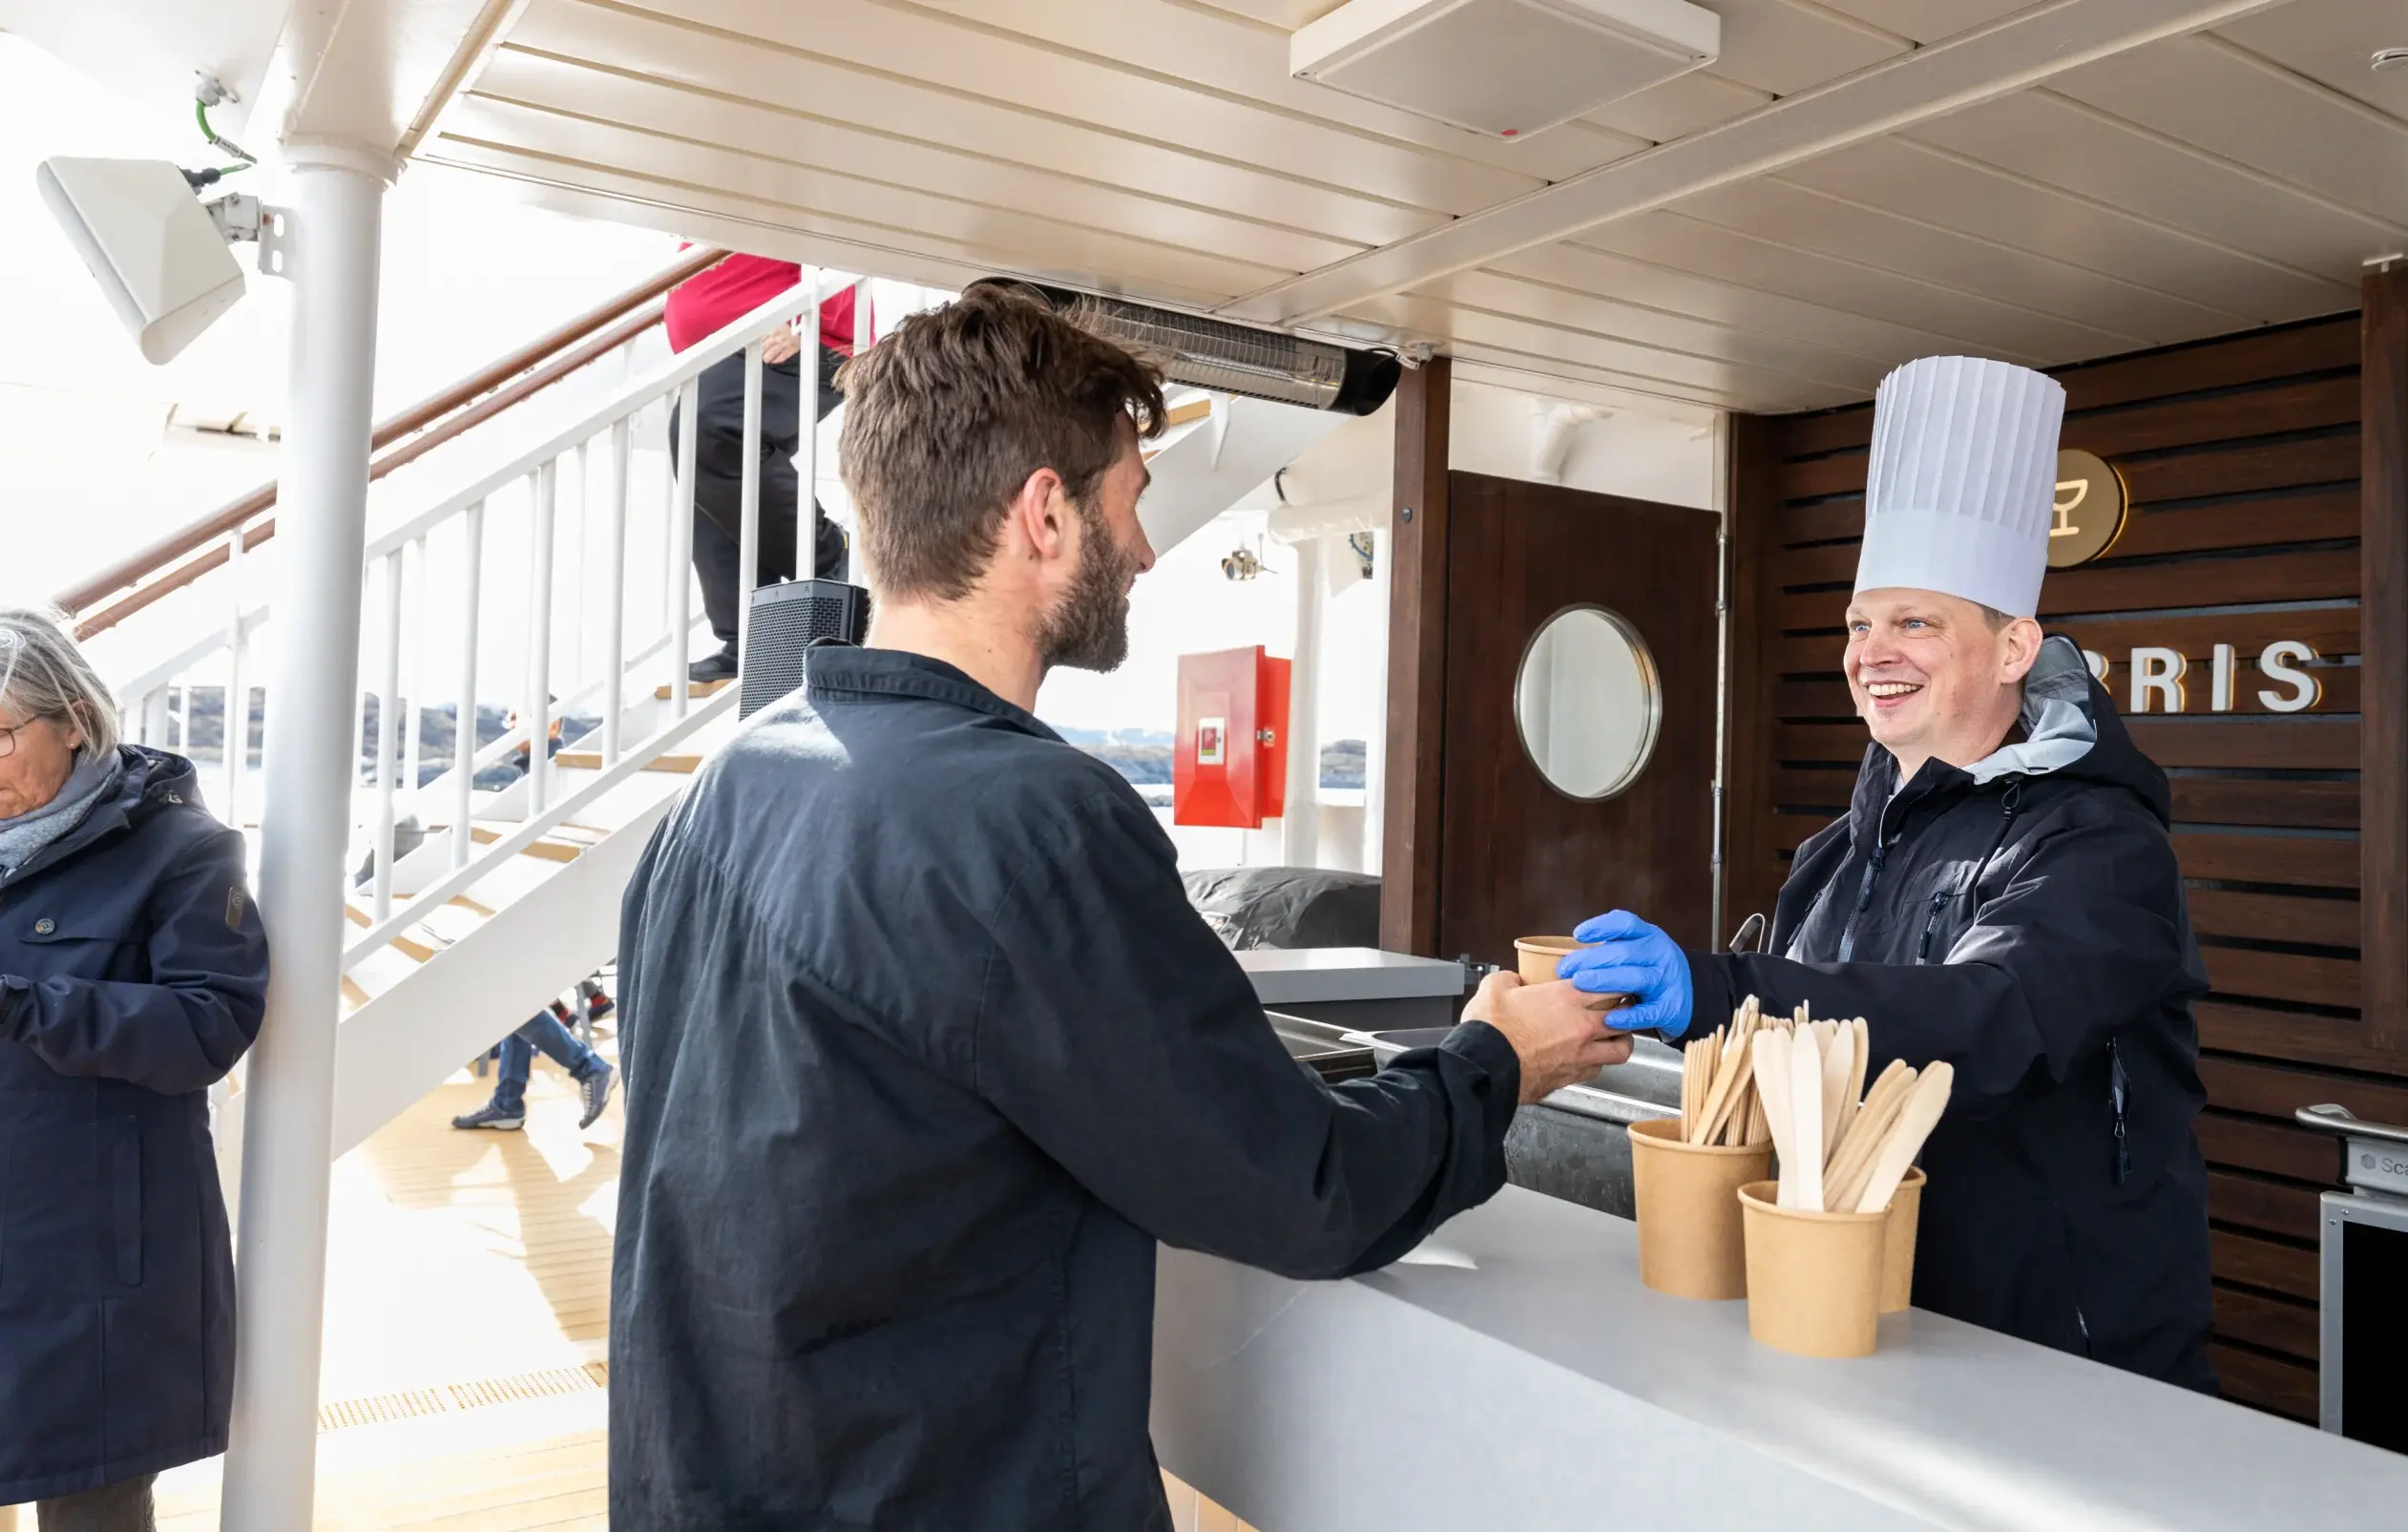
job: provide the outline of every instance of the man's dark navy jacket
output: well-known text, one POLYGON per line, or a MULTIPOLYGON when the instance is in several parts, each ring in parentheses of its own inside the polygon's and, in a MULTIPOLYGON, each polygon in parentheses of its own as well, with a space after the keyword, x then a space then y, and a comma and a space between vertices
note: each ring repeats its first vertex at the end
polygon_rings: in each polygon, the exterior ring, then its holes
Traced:
POLYGON ((626 898, 621 952, 628 1105, 613 1294, 610 1502, 614 1528, 1158 1528, 1169 1522, 1147 1432, 1156 1241, 1309 1277, 1338 1276, 1393 1260, 1441 1221, 1497 1190, 1519 1069, 1502 1035, 1476 1023, 1364 1081, 1328 1089, 1289 1060, 1237 964, 1186 902, 1168 838, 1127 783, 954 668, 901 652, 824 647, 811 653, 806 689, 756 719, 708 767, 655 837, 626 898))

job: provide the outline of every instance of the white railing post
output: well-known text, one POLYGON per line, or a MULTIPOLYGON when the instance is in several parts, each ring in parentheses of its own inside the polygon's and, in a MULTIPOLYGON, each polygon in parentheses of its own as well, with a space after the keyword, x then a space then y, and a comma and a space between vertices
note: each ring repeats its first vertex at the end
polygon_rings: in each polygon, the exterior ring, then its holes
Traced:
POLYGON ((689 677, 693 583, 690 571, 695 506, 699 391, 698 382, 689 379, 681 386, 677 409, 680 425, 676 470, 676 495, 670 514, 672 544, 666 577, 669 581, 669 617, 671 717, 681 720, 687 715, 690 698, 689 677))
POLYGON ((760 543, 761 452, 763 415, 763 342, 757 338, 748 343, 743 353, 742 467, 740 504, 740 555, 737 585, 738 667, 740 678, 748 658, 751 597, 757 582, 760 543))
POLYGON ((419 818, 422 831, 425 828, 419 806, 423 743, 423 717, 429 679, 431 673, 430 651, 432 628, 433 583, 426 534, 410 539, 404 584, 414 593, 404 692, 405 709, 401 800, 408 816, 419 818))
POLYGON ((274 953, 262 1028, 248 1065, 239 1235, 237 1355, 233 1385, 231 1447, 223 1473, 220 1525, 251 1532, 309 1532, 313 1518, 335 1055, 345 921, 343 903, 354 762, 340 758, 357 725, 357 658, 376 332, 382 199, 391 162, 364 151, 288 142, 293 194, 292 429, 285 441, 276 618, 281 635, 269 711, 258 905, 274 953))
POLYGON ((455 712, 450 860, 454 871, 466 866, 472 850, 472 798, 479 726, 476 694, 485 501, 473 502, 465 513, 462 587, 464 609, 455 712))
POLYGON ((529 745, 529 814, 540 813, 548 805, 550 708, 550 682, 557 459, 551 459, 537 469, 533 478, 534 514, 532 519, 528 610, 529 649, 526 697, 519 713, 529 745))
POLYGON ((374 916, 381 921, 391 913, 397 790, 402 753, 399 738, 403 634, 404 552, 398 549, 384 559, 382 675, 376 740, 375 808, 372 880, 374 916))
POLYGON ((170 705, 169 685, 164 682, 144 696, 141 703, 139 743, 164 749, 169 744, 170 705))
POLYGON ((588 665, 590 616, 584 605, 589 562, 587 546, 592 527, 592 498, 590 493, 591 440, 581 440, 576 445, 575 455, 577 487, 570 508, 570 572, 563 616, 567 625, 569 672, 563 695, 582 690, 590 676, 588 665))
POLYGON ((245 767, 249 734, 249 701, 245 668, 247 643, 243 622, 243 592, 244 531, 239 527, 228 535, 225 581, 228 589, 227 678, 221 732, 224 740, 222 820, 230 827, 241 829, 241 794, 245 767))
POLYGON ((627 535, 631 431, 629 420, 622 418, 612 425, 610 436, 610 493, 607 545, 604 551, 605 585, 605 661, 602 732, 602 761, 605 767, 617 765, 621 747, 622 715, 625 706, 624 682, 625 557, 627 535))
POLYGON ((822 327, 821 268, 812 267, 805 275, 814 299, 801 332, 801 351, 799 500, 796 512, 798 528, 795 578, 808 581, 819 575, 816 559, 817 505, 816 483, 822 327))

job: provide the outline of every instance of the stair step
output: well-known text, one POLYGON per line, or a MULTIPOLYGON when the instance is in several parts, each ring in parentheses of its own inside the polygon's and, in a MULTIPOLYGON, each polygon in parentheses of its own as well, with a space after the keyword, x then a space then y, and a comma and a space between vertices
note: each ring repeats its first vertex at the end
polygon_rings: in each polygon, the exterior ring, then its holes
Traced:
POLYGON ((370 997, 366 990, 346 974, 340 980, 342 993, 346 1002, 354 1009, 366 1005, 370 997))
MULTIPOLYGON (((552 838, 541 838, 522 849, 520 853, 546 860, 564 863, 575 861, 586 848, 582 845, 552 838)), ((481 825, 471 828, 471 837, 480 844, 492 844, 503 840, 509 832, 481 825)))
MULTIPOLYGON (((668 753, 656 758, 645 766, 644 770, 665 773, 691 774, 699 769, 704 758, 699 753, 668 753)), ((569 769, 598 770, 602 768, 601 752, 572 749, 559 751, 554 758, 555 766, 569 769)))
MULTIPOLYGON (((722 679, 716 681, 697 682, 689 682, 687 685, 687 696, 691 699, 708 698, 732 683, 732 679, 722 679)), ((670 701, 673 694, 671 683, 662 683, 656 687, 655 696, 656 701, 670 701)))
MULTIPOLYGON (((430 960, 437 949, 405 934, 396 934, 389 944, 419 962, 430 960)), ((353 924, 366 930, 376 923, 371 913, 346 900, 345 908, 346 916, 353 924)))

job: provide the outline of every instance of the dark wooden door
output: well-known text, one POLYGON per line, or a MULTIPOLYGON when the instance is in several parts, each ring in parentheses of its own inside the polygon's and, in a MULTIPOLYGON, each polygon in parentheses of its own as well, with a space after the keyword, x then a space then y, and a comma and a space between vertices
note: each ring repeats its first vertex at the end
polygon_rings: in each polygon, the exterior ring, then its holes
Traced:
POLYGON ((1457 472, 1450 475, 1438 951, 1511 965, 1516 935, 1570 932, 1580 920, 1616 907, 1637 911, 1686 945, 1709 945, 1717 664, 1717 517, 1709 513, 1457 472), (1637 778, 1614 798, 1583 803, 1554 789, 1523 749, 1515 713, 1516 677, 1530 639, 1558 612, 1591 604, 1619 615, 1643 637, 1662 682, 1662 717, 1652 753, 1637 778))

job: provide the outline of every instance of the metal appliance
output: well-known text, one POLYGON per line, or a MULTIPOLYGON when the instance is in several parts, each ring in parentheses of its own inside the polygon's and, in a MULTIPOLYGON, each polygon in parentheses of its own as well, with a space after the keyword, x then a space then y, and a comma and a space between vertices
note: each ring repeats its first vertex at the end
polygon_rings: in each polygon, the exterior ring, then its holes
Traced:
POLYGON ((2320 1197, 2320 1424, 2325 1431, 2391 1450, 2408 1453, 2408 1395, 2398 1386, 2398 1359, 2408 1352, 2408 1127, 2358 1119, 2341 1104, 2300 1107, 2294 1115, 2299 1124, 2339 1137, 2344 1149, 2344 1179, 2352 1189, 2320 1197))

